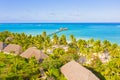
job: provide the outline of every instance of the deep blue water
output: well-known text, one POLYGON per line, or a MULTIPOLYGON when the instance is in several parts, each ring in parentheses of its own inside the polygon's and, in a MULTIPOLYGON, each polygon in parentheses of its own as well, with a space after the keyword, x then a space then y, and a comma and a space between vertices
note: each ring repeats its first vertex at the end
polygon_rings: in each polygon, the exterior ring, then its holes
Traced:
POLYGON ((25 32, 23 33, 35 35, 40 34, 44 31, 48 32, 46 33, 49 34, 58 30, 62 27, 63 28, 68 28, 68 30, 67 31, 63 31, 63 32, 57 34, 60 35, 64 34, 66 35, 68 40, 69 40, 69 37, 72 33, 78 40, 78 38, 87 39, 91 38, 103 40, 107 39, 108 40, 114 43, 116 43, 120 44, 120 23, 4 23, 2 24, 1 22, 0 27, 0 32, 7 30, 8 31, 18 33, 25 32))

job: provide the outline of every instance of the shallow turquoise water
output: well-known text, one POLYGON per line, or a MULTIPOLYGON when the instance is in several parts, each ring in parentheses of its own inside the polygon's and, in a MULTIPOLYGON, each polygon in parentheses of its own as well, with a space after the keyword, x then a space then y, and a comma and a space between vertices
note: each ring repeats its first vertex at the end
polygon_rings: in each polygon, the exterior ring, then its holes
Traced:
POLYGON ((69 30, 58 33, 58 35, 66 34, 64 35, 66 35, 68 40, 69 40, 69 37, 72 33, 78 40, 78 38, 87 39, 91 38, 103 40, 107 39, 108 40, 114 43, 116 43, 120 44, 120 23, 6 23, 2 24, 1 22, 0 27, 0 32, 5 31, 5 30, 17 33, 25 32, 23 33, 35 35, 42 33, 44 31, 48 32, 46 33, 49 34, 58 30, 62 27, 63 28, 69 28, 67 29, 69 30))

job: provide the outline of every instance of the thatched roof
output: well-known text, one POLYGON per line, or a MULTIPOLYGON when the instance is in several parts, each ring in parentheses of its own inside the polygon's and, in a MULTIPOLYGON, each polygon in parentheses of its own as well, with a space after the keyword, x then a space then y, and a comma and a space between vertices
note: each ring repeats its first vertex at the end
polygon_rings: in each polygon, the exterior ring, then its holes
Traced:
POLYGON ((53 49, 60 48, 65 49, 63 50, 68 51, 69 46, 68 48, 68 46, 60 45, 53 45, 52 47, 53 49))
POLYGON ((7 53, 11 53, 12 52, 16 54, 20 54, 22 50, 22 47, 18 45, 14 44, 10 44, 6 47, 5 47, 3 51, 7 53))
POLYGON ((42 59, 49 57, 41 51, 34 47, 30 47, 32 48, 29 48, 24 52, 19 56, 21 56, 25 58, 29 58, 34 57, 37 59, 35 60, 44 60, 42 59))
POLYGON ((8 37, 4 40, 7 41, 12 41, 13 39, 13 37, 8 37))
POLYGON ((99 57, 102 63, 105 63, 109 61, 110 57, 110 56, 109 52, 103 52, 105 53, 99 54, 99 57))
POLYGON ((84 67, 82 66, 78 63, 74 61, 72 61, 68 63, 61 67, 61 71, 67 79, 68 80, 100 80, 100 79, 96 77, 93 73, 84 67))

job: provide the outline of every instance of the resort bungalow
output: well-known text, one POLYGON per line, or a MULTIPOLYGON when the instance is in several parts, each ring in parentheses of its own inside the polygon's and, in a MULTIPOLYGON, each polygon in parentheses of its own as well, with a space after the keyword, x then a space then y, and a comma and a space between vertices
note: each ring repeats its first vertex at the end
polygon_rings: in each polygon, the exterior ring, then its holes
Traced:
POLYGON ((84 67, 82 66, 78 63, 74 61, 70 61, 72 62, 69 62, 63 66, 61 67, 61 71, 67 79, 68 80, 100 80, 100 79, 96 77, 93 73, 84 67))
POLYGON ((7 41, 12 41, 13 39, 13 37, 8 37, 4 40, 7 41))
POLYGON ((22 47, 18 45, 14 44, 10 44, 6 47, 5 47, 3 51, 7 54, 12 53, 14 53, 16 55, 20 54, 22 51, 22 47))
POLYGON ((0 42, 0 52, 7 46, 4 42, 0 42))
POLYGON ((60 45, 55 45, 51 47, 55 49, 58 48, 62 48, 66 51, 68 51, 69 46, 68 48, 68 46, 60 45))
POLYGON ((101 54, 99 54, 99 57, 102 63, 110 62, 109 61, 110 57, 110 53, 106 51, 101 54))
POLYGON ((60 45, 53 45, 52 48, 47 49, 47 53, 50 54, 52 54, 54 50, 54 49, 61 48, 65 50, 65 51, 69 51, 68 50, 69 47, 68 46, 60 45))
POLYGON ((32 48, 29 48, 24 52, 20 55, 21 57, 28 58, 35 57, 37 61, 38 60, 40 62, 44 60, 44 59, 48 57, 47 55, 42 52, 44 51, 39 50, 35 47, 30 47, 32 48))

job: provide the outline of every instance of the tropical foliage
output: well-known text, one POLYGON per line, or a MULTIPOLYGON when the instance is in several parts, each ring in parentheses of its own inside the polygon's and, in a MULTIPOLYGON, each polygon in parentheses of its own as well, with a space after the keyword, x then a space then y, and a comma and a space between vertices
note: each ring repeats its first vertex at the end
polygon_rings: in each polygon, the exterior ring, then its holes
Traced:
POLYGON ((16 56, 5 54, 1 52, 0 55, 0 80, 25 80, 34 79, 38 79, 36 78, 40 76, 39 71, 39 63, 38 65, 36 61, 35 58, 32 58, 28 60, 29 59, 25 59, 18 56, 16 56))
POLYGON ((103 41, 91 39, 89 40, 82 40, 84 39, 75 40, 77 39, 73 36, 75 35, 70 35, 70 42, 67 42, 66 36, 65 35, 61 35, 60 37, 55 34, 52 36, 47 36, 47 34, 48 33, 44 32, 40 35, 33 36, 31 35, 27 35, 23 33, 12 33, 7 31, 1 32, 0 33, 0 42, 4 42, 7 44, 11 44, 9 43, 21 45, 24 52, 28 47, 36 47, 41 50, 42 50, 47 54, 50 56, 41 63, 37 63, 37 62, 34 58, 28 59, 21 58, 20 56, 16 56, 4 54, 2 51, 0 54, 0 79, 15 80, 16 80, 17 77, 17 80, 38 80, 42 79, 49 80, 66 80, 64 76, 62 75, 60 71, 60 67, 72 60, 76 60, 76 61, 90 70, 97 76, 102 80, 120 80, 120 46, 116 44, 110 42, 106 40, 103 41), (100 60, 99 55, 103 54, 105 52, 109 53, 110 58, 108 62, 104 63, 102 63, 101 58, 100 60), (82 56, 84 56, 86 59, 86 63, 81 63, 81 61, 80 61, 82 56), (45 77, 43 79, 40 69, 42 68, 45 75, 44 74, 45 77), (64 46, 68 46, 68 50, 67 51, 63 48, 65 47, 59 47, 60 45, 64 46), (49 49, 52 49, 52 54, 50 54, 46 51, 49 49), (52 46, 53 46, 55 45, 59 46, 53 50, 52 46))

